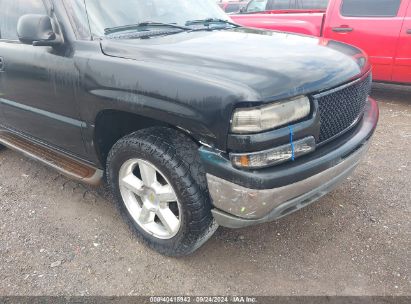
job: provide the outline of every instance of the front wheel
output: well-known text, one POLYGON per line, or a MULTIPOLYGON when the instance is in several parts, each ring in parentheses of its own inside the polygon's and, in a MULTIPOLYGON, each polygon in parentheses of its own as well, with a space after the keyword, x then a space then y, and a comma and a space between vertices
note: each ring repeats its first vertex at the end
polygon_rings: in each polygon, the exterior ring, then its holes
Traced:
POLYGON ((217 228, 211 213, 211 204, 208 192, 205 173, 200 162, 197 144, 184 135, 172 129, 164 128, 151 128, 136 132, 123 138, 114 145, 109 155, 107 163, 107 177, 120 210, 132 228, 150 247, 163 254, 171 256, 182 256, 192 253, 210 238, 217 228))

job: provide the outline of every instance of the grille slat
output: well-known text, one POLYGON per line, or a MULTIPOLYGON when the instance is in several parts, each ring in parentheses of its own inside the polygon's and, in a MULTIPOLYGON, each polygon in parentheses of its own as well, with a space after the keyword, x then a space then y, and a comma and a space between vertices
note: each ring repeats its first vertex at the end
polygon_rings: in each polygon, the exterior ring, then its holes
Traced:
POLYGON ((318 103, 321 123, 320 130, 319 144, 324 143, 340 135, 352 127, 355 122, 363 115, 368 95, 370 94, 371 88, 372 78, 371 75, 366 78, 361 80, 341 89, 332 90, 328 94, 326 92, 314 97, 318 103))

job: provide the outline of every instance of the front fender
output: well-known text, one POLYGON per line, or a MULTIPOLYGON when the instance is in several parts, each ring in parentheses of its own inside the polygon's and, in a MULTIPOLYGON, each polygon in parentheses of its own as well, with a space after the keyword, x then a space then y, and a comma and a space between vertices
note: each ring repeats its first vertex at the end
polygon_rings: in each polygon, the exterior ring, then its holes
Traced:
POLYGON ((238 97, 231 94, 229 89, 218 83, 200 76, 196 77, 191 74, 181 73, 141 61, 127 59, 94 54, 94 58, 78 58, 79 64, 82 70, 82 87, 77 94, 80 115, 87 125, 86 141, 91 141, 94 126, 98 114, 107 110, 114 110, 136 114, 162 122, 184 130, 198 140, 222 150, 226 148, 226 144, 232 108, 238 97))

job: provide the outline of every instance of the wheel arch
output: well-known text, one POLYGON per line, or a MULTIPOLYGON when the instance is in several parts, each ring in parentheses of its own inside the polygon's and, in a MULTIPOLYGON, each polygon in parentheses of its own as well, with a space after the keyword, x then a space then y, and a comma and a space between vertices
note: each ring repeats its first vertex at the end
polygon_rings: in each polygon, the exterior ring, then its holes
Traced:
POLYGON ((98 158, 102 166, 105 166, 109 152, 113 146, 117 141, 125 136, 137 131, 153 127, 165 127, 177 130, 189 137, 199 145, 199 140, 188 131, 163 121, 151 118, 134 113, 120 110, 110 109, 99 111, 96 117, 94 125, 94 130, 93 139, 98 158))

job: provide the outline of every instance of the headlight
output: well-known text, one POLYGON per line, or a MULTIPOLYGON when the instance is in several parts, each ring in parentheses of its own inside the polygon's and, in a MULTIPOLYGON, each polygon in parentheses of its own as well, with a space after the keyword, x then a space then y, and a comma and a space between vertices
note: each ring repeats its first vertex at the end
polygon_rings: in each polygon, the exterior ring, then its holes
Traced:
POLYGON ((255 108, 242 108, 235 110, 232 121, 231 130, 234 133, 256 133, 280 127, 299 120, 309 115, 311 110, 310 101, 306 96, 301 96, 294 99, 279 102, 268 105, 255 108))

